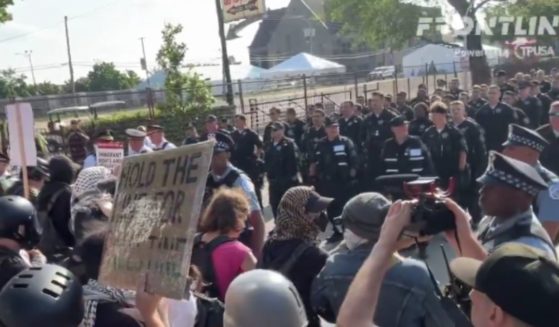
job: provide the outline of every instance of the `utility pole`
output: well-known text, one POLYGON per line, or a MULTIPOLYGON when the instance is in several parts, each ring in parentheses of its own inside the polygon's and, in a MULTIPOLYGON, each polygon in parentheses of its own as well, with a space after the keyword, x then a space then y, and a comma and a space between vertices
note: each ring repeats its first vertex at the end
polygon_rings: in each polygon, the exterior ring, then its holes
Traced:
POLYGON ((30 67, 31 74, 32 78, 33 84, 36 88, 36 80, 34 71, 34 67, 32 61, 32 50, 25 50, 24 53, 16 53, 16 55, 21 55, 27 57, 30 67))
POLYGON ((147 87, 150 88, 149 70, 148 68, 146 56, 144 41, 144 37, 140 37, 141 44, 142 48, 143 58, 141 62, 142 69, 145 70, 146 76, 147 87))
POLYGON ((219 34, 221 43, 222 59, 223 70, 226 83, 226 96, 227 102, 230 106, 234 106, 234 101, 232 80, 230 70, 225 31, 223 11, 221 5, 221 0, 216 0, 216 7, 218 18, 219 30, 219 34))
POLYGON ((66 15, 64 18, 65 26, 66 38, 68 57, 68 61, 70 76, 70 81, 72 90, 72 94, 75 94, 75 87, 74 74, 72 61, 70 43, 68 27, 68 18, 66 15))

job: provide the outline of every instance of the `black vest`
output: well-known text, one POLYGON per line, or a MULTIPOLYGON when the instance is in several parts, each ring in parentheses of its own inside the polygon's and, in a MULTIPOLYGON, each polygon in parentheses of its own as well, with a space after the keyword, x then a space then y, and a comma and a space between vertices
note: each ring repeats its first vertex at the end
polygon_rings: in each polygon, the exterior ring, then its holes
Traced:
POLYGON ((224 178, 218 181, 215 180, 212 174, 208 174, 206 185, 204 197, 204 204, 206 204, 212 196, 216 190, 223 186, 230 188, 232 188, 235 182, 240 176, 240 175, 245 173, 232 169, 231 169, 224 178))

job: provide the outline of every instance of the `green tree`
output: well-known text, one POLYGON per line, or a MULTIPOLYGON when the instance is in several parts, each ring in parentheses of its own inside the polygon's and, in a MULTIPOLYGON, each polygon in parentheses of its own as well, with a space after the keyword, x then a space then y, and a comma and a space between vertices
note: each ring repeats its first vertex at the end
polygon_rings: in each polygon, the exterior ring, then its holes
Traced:
POLYGON ((35 86, 31 85, 29 87, 29 92, 35 95, 53 95, 60 94, 62 90, 62 87, 51 82, 47 81, 39 83, 35 86))
MULTIPOLYGON (((400 49, 407 45, 409 41, 417 37, 419 17, 441 17, 441 10, 435 7, 441 5, 437 2, 426 0, 405 1, 401 0, 328 0, 326 8, 330 18, 343 25, 343 31, 360 42, 364 42, 373 47, 389 47, 395 49, 400 49)), ((493 1, 499 2, 505 0, 446 0, 461 17, 469 17, 477 25, 476 13, 493 1)), ((490 70, 485 56, 471 56, 469 59, 474 83, 486 83, 490 81, 490 70)), ((482 50, 481 36, 475 34, 475 27, 466 38, 467 50, 482 50)), ((440 34, 436 31, 434 23, 431 30, 427 31, 421 38, 432 43, 441 42, 440 34)))
POLYGON ((186 44, 176 39, 183 29, 182 25, 178 25, 166 24, 162 32, 163 43, 157 55, 157 62, 166 75, 165 86, 166 104, 163 109, 165 114, 169 114, 174 116, 186 123, 195 117, 210 109, 214 101, 210 86, 197 74, 183 73, 181 70, 187 49, 186 44))
POLYGON ((30 95, 29 88, 26 82, 26 76, 22 74, 18 74, 12 69, 8 69, 0 71, 0 98, 21 97, 25 97, 30 95))
POLYGON ((12 19, 12 15, 7 11, 7 7, 13 5, 13 0, 0 0, 0 23, 8 21, 12 19))
POLYGON ((136 87, 141 81, 141 79, 136 72, 131 70, 127 70, 126 73, 128 81, 128 83, 131 87, 132 88, 136 87))
POLYGON ((136 85, 131 85, 131 80, 129 74, 121 72, 115 68, 114 63, 103 62, 95 64, 90 72, 89 72, 87 77, 89 81, 88 86, 88 91, 102 91, 119 90, 130 89, 136 85))

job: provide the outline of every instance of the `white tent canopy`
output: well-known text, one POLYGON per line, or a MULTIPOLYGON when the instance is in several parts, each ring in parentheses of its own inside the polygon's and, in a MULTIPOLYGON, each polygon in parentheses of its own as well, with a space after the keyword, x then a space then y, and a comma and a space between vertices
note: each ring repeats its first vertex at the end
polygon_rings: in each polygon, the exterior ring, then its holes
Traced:
POLYGON ((261 75, 265 78, 276 78, 305 75, 314 76, 336 73, 346 73, 346 67, 340 64, 303 52, 290 58, 271 68, 261 75))

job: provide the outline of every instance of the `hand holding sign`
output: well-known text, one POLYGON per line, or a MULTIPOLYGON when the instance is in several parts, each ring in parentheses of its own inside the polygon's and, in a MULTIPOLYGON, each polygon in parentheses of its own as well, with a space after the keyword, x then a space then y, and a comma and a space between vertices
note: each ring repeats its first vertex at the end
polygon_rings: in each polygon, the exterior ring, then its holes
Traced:
POLYGON ((138 156, 127 157, 123 159, 111 222, 111 230, 106 242, 100 275, 100 281, 115 287, 134 289, 142 276, 146 275, 149 282, 146 291, 172 298, 179 299, 184 297, 187 284, 188 272, 194 236, 198 223, 205 186, 213 151, 214 142, 209 141, 175 149, 138 156))

